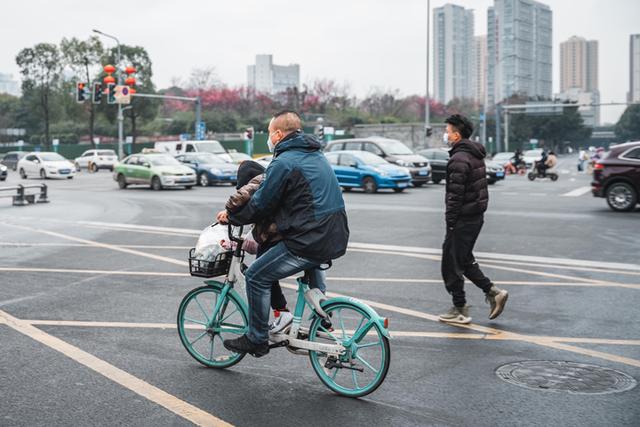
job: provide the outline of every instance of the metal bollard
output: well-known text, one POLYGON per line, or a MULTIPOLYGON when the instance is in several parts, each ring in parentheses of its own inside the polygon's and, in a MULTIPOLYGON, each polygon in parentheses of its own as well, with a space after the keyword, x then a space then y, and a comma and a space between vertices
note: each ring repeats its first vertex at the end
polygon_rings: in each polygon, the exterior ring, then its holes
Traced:
POLYGON ((43 183, 42 185, 41 183, 41 189, 37 203, 49 203, 49 200, 47 194, 48 190, 47 185, 43 183))
POLYGON ((23 185, 19 184, 17 187, 17 195, 13 197, 13 205, 16 206, 24 206, 28 204, 28 203, 25 198, 25 189, 23 185))

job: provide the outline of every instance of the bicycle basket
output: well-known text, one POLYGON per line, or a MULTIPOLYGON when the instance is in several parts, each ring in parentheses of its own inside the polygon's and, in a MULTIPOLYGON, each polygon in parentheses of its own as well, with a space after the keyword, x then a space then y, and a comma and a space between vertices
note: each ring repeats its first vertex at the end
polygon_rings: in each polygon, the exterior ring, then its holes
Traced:
POLYGON ((191 248, 189 254, 189 262, 190 274, 193 276, 209 278, 212 277, 227 275, 229 271, 232 259, 232 251, 221 252, 212 260, 199 259, 195 257, 195 248, 191 248))

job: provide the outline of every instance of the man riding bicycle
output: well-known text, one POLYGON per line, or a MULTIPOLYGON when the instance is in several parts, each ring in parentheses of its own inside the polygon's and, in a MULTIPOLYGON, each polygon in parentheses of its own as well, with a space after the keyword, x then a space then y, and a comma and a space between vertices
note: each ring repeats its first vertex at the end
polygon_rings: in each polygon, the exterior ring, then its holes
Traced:
POLYGON ((272 118, 268 129, 269 135, 268 144, 275 156, 266 171, 264 181, 249 203, 239 210, 232 212, 223 211, 218 214, 218 221, 241 225, 254 223, 264 218, 274 218, 282 240, 259 257, 245 272, 249 310, 249 332, 241 337, 224 341, 224 347, 237 353, 249 353, 257 357, 268 354, 270 295, 272 283, 306 270, 310 272, 311 280, 319 281, 324 280, 320 266, 345 254, 349 236, 347 217, 341 191, 333 170, 321 151, 321 145, 317 138, 303 133, 300 116, 294 111, 281 111, 272 118))

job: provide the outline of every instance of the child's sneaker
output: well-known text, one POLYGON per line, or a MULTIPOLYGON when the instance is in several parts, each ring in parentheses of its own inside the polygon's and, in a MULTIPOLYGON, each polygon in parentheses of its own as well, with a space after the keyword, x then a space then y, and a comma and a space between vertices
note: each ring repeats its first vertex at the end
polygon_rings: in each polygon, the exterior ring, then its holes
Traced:
POLYGON ((291 324, 293 320, 293 315, 288 311, 279 311, 275 311, 275 319, 269 326, 269 334, 275 334, 280 333, 286 330, 291 324))

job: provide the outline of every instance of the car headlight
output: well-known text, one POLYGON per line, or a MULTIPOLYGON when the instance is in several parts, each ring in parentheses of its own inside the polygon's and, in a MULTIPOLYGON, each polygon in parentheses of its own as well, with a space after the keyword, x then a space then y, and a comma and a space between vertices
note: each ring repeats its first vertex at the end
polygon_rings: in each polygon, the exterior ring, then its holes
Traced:
POLYGON ((397 160, 396 163, 397 164, 404 167, 411 167, 412 165, 411 163, 403 160, 397 160))
POLYGON ((211 168, 210 171, 212 174, 217 175, 221 175, 223 174, 222 170, 214 168, 211 168))
POLYGON ((7 167, 3 165, 0 165, 0 172, 1 170, 3 172, 7 170, 7 167))

